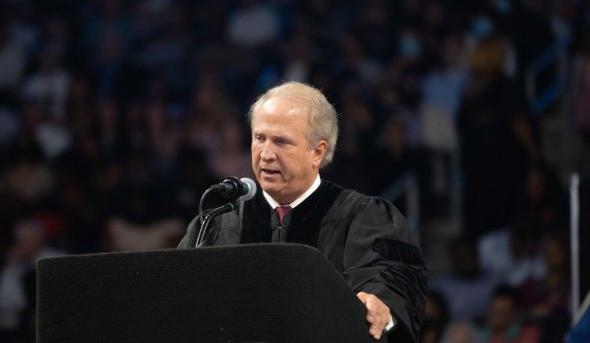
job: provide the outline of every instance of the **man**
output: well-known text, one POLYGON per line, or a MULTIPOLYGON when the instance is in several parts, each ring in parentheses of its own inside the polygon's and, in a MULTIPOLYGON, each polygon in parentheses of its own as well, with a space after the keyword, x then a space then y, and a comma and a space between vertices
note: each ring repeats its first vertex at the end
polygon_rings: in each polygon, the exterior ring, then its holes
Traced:
MULTIPOLYGON (((389 338, 397 341, 417 341, 425 301, 426 271, 420 251, 414 244, 404 218, 391 203, 383 199, 363 195, 351 190, 345 190, 329 181, 320 179, 319 170, 331 162, 336 144, 338 127, 336 112, 321 92, 314 88, 300 83, 289 82, 268 90, 250 108, 252 168, 262 191, 258 191, 254 199, 240 204, 239 210, 221 216, 212 224, 209 245, 218 245, 263 242, 290 242, 306 244, 318 248, 344 277, 366 307, 370 334, 378 340, 386 330, 389 338)), ((178 247, 192 247, 194 234, 188 231, 178 247)))

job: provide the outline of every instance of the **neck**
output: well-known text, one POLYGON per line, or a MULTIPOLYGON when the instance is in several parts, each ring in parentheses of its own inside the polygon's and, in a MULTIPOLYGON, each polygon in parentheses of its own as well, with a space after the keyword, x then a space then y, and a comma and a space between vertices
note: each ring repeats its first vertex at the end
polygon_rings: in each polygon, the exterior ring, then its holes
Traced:
POLYGON ((304 193, 292 194, 283 195, 279 194, 273 194, 267 193, 280 205, 288 205, 294 201, 296 199, 304 193))
POLYGON ((302 202, 312 194, 320 186, 321 180, 318 173, 310 184, 308 184, 304 191, 296 194, 287 195, 275 194, 271 194, 264 191, 264 195, 267 201, 274 207, 276 201, 279 205, 288 205, 294 208, 296 206, 302 202))

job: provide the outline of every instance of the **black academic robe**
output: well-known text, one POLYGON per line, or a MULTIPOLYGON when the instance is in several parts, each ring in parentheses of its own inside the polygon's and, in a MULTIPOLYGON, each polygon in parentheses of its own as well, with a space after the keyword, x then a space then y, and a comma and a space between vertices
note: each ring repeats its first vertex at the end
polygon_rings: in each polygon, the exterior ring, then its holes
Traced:
MULTIPOLYGON (((306 244, 317 248, 341 274, 355 293, 362 291, 376 295, 389 307, 397 322, 397 327, 388 334, 390 341, 403 342, 417 341, 425 303, 426 281, 426 270, 421 253, 417 247, 402 214, 388 200, 364 195, 352 190, 346 190, 326 180, 322 180, 320 187, 288 215, 283 226, 279 226, 277 217, 259 190, 253 200, 239 204, 239 210, 221 215, 211 224, 208 245, 222 245, 267 242, 286 242, 306 244)), ((178 248, 188 248, 194 245, 195 231, 189 224, 189 229, 178 248)))

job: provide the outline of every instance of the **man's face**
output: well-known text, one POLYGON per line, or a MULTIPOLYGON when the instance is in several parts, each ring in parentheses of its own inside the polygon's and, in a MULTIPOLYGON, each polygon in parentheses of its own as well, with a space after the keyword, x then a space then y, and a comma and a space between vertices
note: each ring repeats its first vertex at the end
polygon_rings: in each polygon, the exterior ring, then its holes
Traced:
POLYGON ((271 98, 262 104, 252 118, 252 141, 251 150, 253 171, 261 187, 277 201, 282 204, 287 204, 293 201, 310 187, 318 173, 320 164, 327 148, 327 143, 322 140, 312 147, 308 141, 309 123, 307 109, 287 99, 281 98, 271 98))

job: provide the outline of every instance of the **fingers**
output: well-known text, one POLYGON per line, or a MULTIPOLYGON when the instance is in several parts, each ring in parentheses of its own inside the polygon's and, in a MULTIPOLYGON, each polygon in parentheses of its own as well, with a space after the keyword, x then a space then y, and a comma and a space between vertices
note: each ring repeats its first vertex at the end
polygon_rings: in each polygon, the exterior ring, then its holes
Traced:
POLYGON ((363 292, 359 292, 357 296, 365 305, 367 309, 367 314, 366 319, 370 325, 369 330, 370 335, 375 339, 379 339, 383 333, 385 328, 389 322, 391 317, 390 310, 379 298, 374 295, 363 292))
POLYGON ((357 297, 360 299, 363 304, 367 303, 366 302, 366 300, 369 295, 368 293, 363 292, 359 292, 358 294, 357 292, 357 297))

